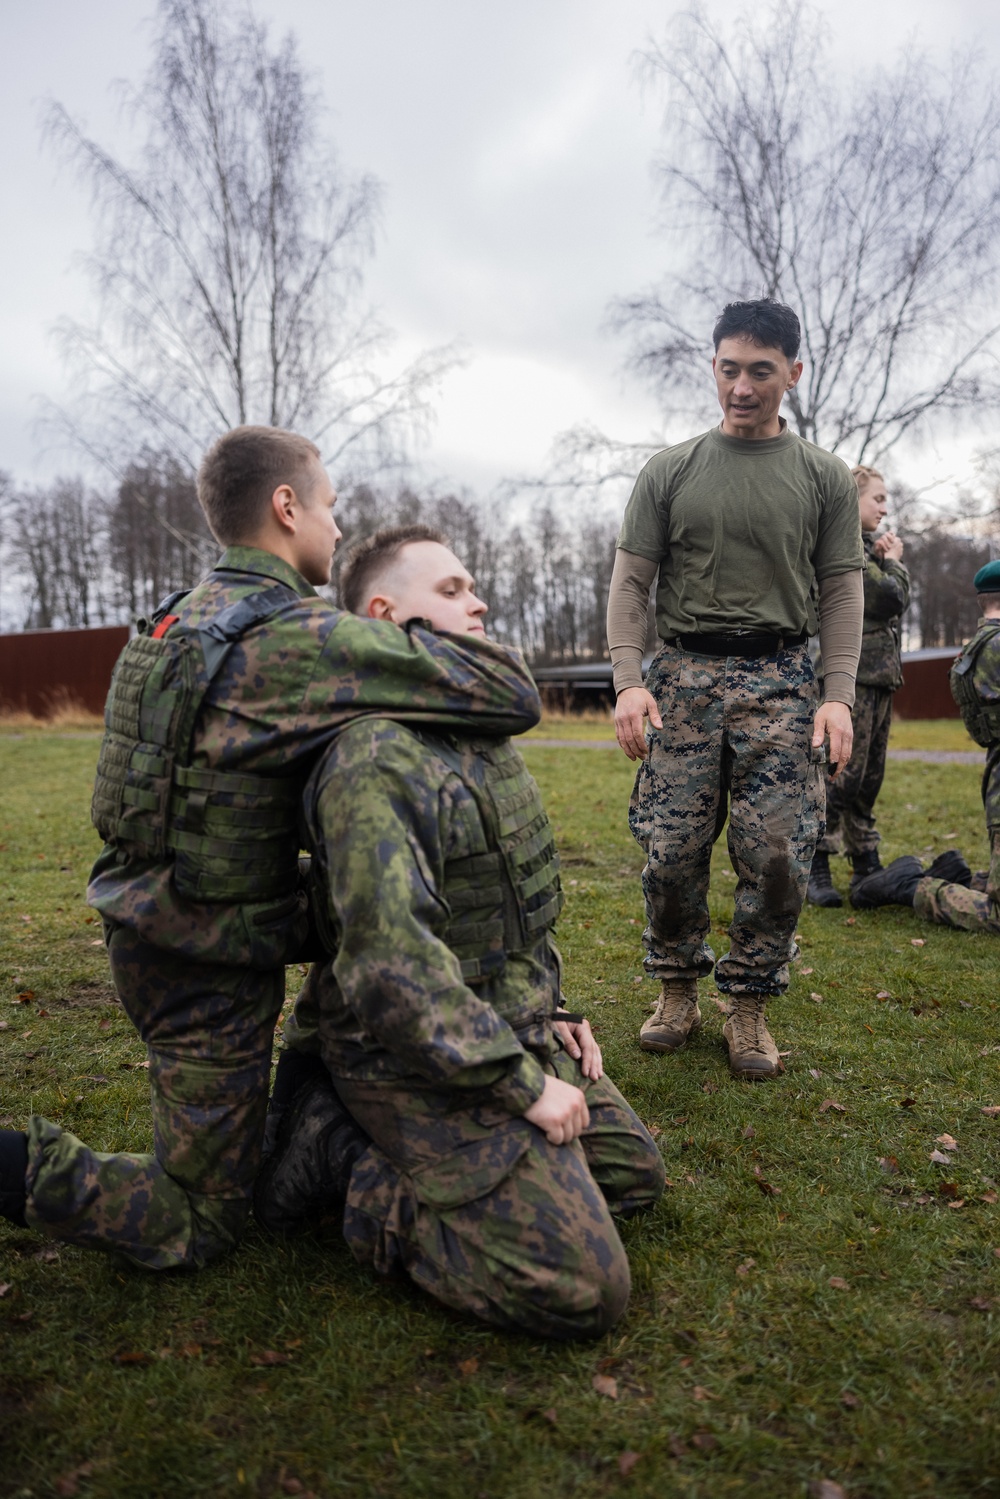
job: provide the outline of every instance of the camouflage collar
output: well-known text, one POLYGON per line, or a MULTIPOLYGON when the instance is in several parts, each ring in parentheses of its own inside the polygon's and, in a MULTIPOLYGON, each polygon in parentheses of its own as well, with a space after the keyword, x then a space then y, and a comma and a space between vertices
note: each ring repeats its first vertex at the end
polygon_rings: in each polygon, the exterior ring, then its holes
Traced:
POLYGON ((229 546, 224 552, 216 564, 216 568, 269 578, 282 583, 293 589, 300 597, 316 597, 316 591, 290 564, 268 551, 246 546, 229 546))

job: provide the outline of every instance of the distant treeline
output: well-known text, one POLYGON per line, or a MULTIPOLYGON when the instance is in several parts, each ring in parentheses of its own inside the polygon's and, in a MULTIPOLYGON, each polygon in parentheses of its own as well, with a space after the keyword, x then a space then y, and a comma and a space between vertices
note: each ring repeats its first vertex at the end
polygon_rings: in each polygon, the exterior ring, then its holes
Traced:
MULTIPOLYGON (((0 626, 4 631, 126 622, 152 610, 167 592, 195 583, 214 562, 219 550, 206 526, 190 479, 171 459, 148 455, 129 467, 114 492, 102 494, 77 477, 30 490, 7 487, 0 538, 0 626)), ((362 483, 343 494, 337 512, 347 545, 383 525, 419 520, 440 527, 473 574, 481 597, 489 606, 490 630, 497 638, 520 646, 535 663, 585 660, 607 656, 604 622, 619 516, 569 499, 536 499, 517 522, 507 521, 495 506, 451 494, 421 494, 406 486, 392 492, 362 483)), ((903 530, 914 598, 906 622, 909 645, 954 645, 975 631, 976 603, 970 585, 975 569, 990 557, 989 543, 933 521, 903 530)), ((336 567, 331 595, 336 598, 336 567)))

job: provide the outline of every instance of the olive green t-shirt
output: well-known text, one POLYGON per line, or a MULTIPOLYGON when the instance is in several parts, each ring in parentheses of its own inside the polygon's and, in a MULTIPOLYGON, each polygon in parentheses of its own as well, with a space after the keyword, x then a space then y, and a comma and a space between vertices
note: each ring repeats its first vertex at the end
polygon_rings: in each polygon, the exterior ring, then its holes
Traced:
POLYGON ((814 582, 864 566, 857 486, 845 462, 794 434, 784 425, 778 437, 755 441, 727 436, 717 428, 655 454, 639 474, 625 512, 617 547, 660 564, 656 600, 657 631, 662 640, 682 634, 754 630, 788 634, 817 631, 814 582))

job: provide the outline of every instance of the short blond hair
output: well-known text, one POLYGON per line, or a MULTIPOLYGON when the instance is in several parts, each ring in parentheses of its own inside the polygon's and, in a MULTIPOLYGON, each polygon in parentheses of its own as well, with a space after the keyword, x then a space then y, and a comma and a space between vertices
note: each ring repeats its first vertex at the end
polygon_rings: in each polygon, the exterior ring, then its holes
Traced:
POLYGON ((859 493, 863 493, 872 479, 878 479, 885 482, 884 477, 881 472, 870 466, 860 464, 853 467, 851 471, 856 481, 859 493))

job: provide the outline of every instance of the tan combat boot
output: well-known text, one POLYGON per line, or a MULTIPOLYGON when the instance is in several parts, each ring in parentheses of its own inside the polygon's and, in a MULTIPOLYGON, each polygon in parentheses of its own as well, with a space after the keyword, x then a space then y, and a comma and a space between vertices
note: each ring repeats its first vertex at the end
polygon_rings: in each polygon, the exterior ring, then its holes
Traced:
POLYGON ((729 1068, 734 1077, 752 1081, 767 1079, 779 1075, 783 1069, 775 1043, 766 1026, 764 1017, 765 999, 748 995, 736 995, 729 1000, 730 1013, 722 1031, 729 1049, 729 1068))
POLYGON ((697 1000, 697 984, 695 979, 678 978, 661 980, 661 995, 654 1012, 643 1024, 640 1031, 640 1045, 642 1049, 658 1052, 673 1052, 683 1047, 693 1032, 700 1028, 702 1019, 697 1000))

